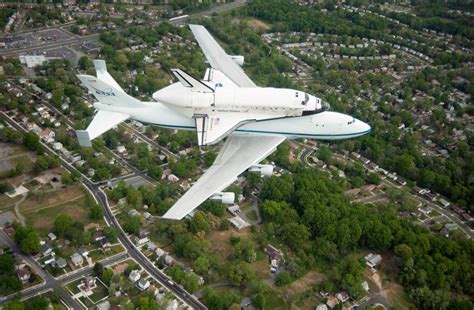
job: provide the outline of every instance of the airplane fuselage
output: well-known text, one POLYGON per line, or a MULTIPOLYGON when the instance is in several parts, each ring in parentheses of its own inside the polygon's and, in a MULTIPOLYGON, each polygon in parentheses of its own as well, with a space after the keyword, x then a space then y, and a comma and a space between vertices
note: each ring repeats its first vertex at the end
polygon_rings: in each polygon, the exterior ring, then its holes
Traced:
MULTIPOLYGON (((270 119, 261 120, 244 124, 233 131, 230 135, 277 135, 284 136, 289 139, 302 138, 308 138, 324 140, 336 140, 357 137, 366 134, 371 130, 369 125, 348 115, 336 112, 328 111, 317 113, 317 114, 291 117, 278 117, 270 119)), ((133 119, 146 124, 150 124, 165 128, 184 130, 195 130, 195 120, 191 117, 178 112, 166 105, 159 102, 143 102, 144 107, 123 107, 107 105, 98 102, 94 104, 95 109, 123 113, 129 115, 133 119)))

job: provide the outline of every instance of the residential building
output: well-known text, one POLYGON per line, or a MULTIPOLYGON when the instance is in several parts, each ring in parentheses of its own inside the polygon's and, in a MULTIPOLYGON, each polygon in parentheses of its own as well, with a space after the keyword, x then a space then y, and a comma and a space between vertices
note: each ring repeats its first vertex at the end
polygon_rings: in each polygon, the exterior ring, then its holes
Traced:
POLYGON ((51 232, 48 234, 49 239, 52 241, 56 240, 57 238, 55 234, 51 232))
POLYGON ((366 256, 365 255, 366 265, 372 268, 374 268, 382 261, 382 257, 378 254, 375 254, 371 253, 366 256))
POLYGON ((83 264, 83 257, 78 253, 73 253, 75 254, 71 255, 71 260, 75 267, 79 266, 83 264))
POLYGON ((65 259, 61 257, 57 258, 54 262, 54 267, 58 268, 62 268, 61 269, 66 267, 67 263, 65 259))
POLYGON ((139 271, 137 270, 132 270, 129 275, 129 280, 134 283, 135 282, 137 282, 140 278, 141 276, 139 271))
POLYGON ((19 279, 22 283, 27 283, 31 276, 31 273, 27 268, 17 269, 17 275, 19 279))
POLYGON ((145 290, 150 286, 150 282, 149 281, 142 278, 142 279, 139 280, 137 286, 141 291, 145 290))
POLYGON ((238 216, 234 216, 234 217, 228 219, 228 220, 235 229, 239 231, 250 226, 250 223, 246 222, 245 220, 238 216))

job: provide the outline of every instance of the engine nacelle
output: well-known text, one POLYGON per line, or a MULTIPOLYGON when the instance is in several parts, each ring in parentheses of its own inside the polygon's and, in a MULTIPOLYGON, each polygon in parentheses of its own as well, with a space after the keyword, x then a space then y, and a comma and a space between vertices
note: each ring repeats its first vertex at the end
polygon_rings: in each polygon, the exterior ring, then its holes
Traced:
POLYGON ((273 172, 274 166, 269 164, 263 165, 257 164, 259 165, 254 165, 249 168, 248 171, 251 172, 258 172, 262 175, 260 176, 272 176, 273 172))
POLYGON ((240 55, 229 55, 230 58, 236 63, 240 66, 243 66, 244 62, 244 56, 240 55))
POLYGON ((235 193, 233 192, 219 192, 214 194, 208 199, 215 200, 220 200, 222 203, 231 205, 234 204, 235 198, 235 193))

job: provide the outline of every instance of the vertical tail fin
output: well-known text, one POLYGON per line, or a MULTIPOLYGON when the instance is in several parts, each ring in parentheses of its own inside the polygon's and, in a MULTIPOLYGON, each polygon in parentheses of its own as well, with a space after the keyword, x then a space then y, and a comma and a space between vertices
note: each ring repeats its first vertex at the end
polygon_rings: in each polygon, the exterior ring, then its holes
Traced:
POLYGON ((142 102, 132 97, 127 94, 120 88, 118 88, 98 78, 88 75, 77 75, 78 78, 82 83, 94 96, 100 103, 106 104, 111 106, 124 107, 143 107, 144 105, 142 102))
POLYGON ((123 90, 119 84, 118 84, 108 72, 107 70, 106 63, 104 60, 99 60, 97 59, 93 61, 96 72, 97 78, 109 84, 119 90, 123 90))

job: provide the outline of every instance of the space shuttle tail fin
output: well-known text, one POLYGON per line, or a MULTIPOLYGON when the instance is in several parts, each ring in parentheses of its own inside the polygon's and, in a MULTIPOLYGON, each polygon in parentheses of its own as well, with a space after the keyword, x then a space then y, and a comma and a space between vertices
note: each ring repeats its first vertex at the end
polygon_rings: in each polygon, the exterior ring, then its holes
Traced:
POLYGON ((212 93, 215 91, 212 88, 200 80, 193 77, 184 71, 180 69, 171 69, 171 71, 184 87, 192 89, 191 90, 191 91, 208 93, 212 93))

